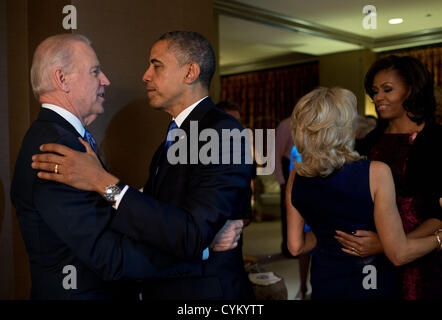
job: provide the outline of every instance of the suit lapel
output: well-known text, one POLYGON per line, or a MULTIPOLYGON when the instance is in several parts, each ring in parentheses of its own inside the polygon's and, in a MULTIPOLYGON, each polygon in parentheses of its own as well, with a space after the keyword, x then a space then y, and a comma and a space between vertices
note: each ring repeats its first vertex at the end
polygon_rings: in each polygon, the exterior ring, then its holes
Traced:
MULTIPOLYGON (((157 152, 159 155, 156 161, 156 168, 154 172, 155 176, 153 182, 153 193, 154 197, 157 197, 161 189, 162 184, 165 180, 165 178, 170 171, 170 169, 174 167, 167 160, 165 152, 164 143, 163 143, 157 152)), ((190 121, 199 121, 204 118, 204 115, 215 105, 210 98, 206 98, 197 105, 183 122, 180 128, 186 133, 187 139, 187 146, 188 158, 187 160, 189 164, 190 139, 190 121)), ((199 134, 200 129, 199 127, 198 132, 199 134)))

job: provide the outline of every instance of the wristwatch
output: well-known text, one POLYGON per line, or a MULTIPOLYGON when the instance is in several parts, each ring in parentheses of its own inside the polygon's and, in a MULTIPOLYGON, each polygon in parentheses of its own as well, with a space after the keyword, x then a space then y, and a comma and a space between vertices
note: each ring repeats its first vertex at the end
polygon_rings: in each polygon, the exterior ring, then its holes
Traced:
POLYGON ((126 185, 126 184, 121 181, 119 181, 116 185, 112 184, 107 187, 106 188, 104 193, 103 196, 107 201, 112 203, 116 201, 114 197, 118 196, 126 185))

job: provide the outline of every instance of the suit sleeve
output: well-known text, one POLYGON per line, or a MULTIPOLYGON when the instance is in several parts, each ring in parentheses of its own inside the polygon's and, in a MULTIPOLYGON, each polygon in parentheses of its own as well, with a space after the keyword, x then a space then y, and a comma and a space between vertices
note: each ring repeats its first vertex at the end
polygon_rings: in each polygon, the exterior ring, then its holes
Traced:
MULTIPOLYGON (((135 279, 157 278, 177 276, 181 273, 198 275, 200 271, 191 264, 181 264, 166 270, 159 270, 149 259, 153 249, 144 245, 138 244, 124 236, 113 231, 109 227, 113 214, 109 211, 113 210, 109 204, 92 192, 78 190, 62 184, 41 180, 35 177, 33 196, 35 206, 41 214, 46 223, 83 263, 93 270, 104 280, 135 279)), ((59 143, 81 150, 82 146, 68 138, 60 138, 59 143)))
MULTIPOLYGON (((132 238, 158 248, 165 252, 172 253, 178 258, 186 260, 201 260, 203 250, 209 246, 216 234, 228 219, 240 219, 244 217, 244 212, 250 208, 250 182, 254 165, 244 164, 245 152, 244 142, 241 149, 241 164, 229 164, 189 165, 189 170, 192 170, 191 178, 188 184, 188 190, 184 190, 185 195, 183 203, 179 207, 161 202, 146 194, 141 193, 133 188, 129 188, 121 202, 111 227, 132 238)), ((227 152, 233 157, 234 149, 230 148, 227 152)), ((220 128, 227 125, 218 124, 220 128)), ((220 160, 223 155, 220 151, 220 160)))

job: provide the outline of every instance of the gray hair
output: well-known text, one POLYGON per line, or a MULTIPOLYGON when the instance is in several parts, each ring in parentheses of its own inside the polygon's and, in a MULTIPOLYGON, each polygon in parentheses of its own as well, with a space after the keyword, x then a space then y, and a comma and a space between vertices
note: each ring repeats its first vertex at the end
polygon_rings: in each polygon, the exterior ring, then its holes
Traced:
POLYGON ((198 33, 189 31, 172 31, 174 32, 169 32, 161 36, 157 41, 165 40, 169 41, 169 47, 174 53, 180 64, 183 65, 190 62, 196 62, 200 68, 200 73, 198 79, 206 88, 209 88, 211 80, 216 68, 216 60, 214 51, 209 41, 205 37, 198 33))
POLYGON ((79 34, 59 34, 45 39, 37 48, 34 53, 30 76, 31 83, 34 95, 38 99, 41 94, 55 90, 54 89, 51 80, 51 74, 54 68, 60 68, 68 75, 73 69, 73 56, 74 50, 71 44, 75 41, 83 42, 89 45, 92 44, 90 40, 84 36, 79 34))

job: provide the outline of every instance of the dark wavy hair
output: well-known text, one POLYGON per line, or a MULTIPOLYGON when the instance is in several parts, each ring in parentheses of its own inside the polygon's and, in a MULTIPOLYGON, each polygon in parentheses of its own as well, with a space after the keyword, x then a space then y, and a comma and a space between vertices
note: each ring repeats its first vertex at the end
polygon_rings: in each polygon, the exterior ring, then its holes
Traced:
POLYGON ((210 83, 216 68, 216 60, 214 51, 209 41, 205 37, 198 33, 190 31, 172 31, 162 35, 157 41, 164 40, 170 41, 169 48, 173 50, 177 58, 181 65, 191 62, 196 62, 200 68, 200 73, 198 79, 206 88, 210 88, 210 83))
POLYGON ((396 70, 398 74, 410 89, 410 94, 407 99, 403 102, 403 108, 407 111, 407 115, 411 120, 419 125, 423 122, 430 122, 434 121, 434 117, 436 105, 433 84, 433 77, 424 65, 417 59, 410 56, 400 56, 391 55, 384 58, 377 60, 369 69, 365 77, 364 84, 367 94, 373 99, 374 93, 372 88, 375 75, 382 70, 396 70))

